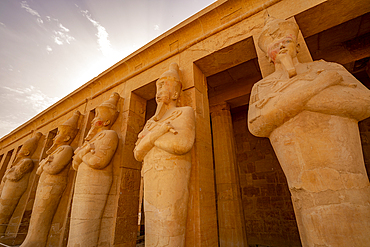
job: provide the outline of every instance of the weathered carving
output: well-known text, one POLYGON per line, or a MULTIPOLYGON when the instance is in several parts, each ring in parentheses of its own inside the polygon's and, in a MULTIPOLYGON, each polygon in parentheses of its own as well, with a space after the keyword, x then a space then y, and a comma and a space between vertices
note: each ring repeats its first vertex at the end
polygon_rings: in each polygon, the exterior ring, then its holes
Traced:
POLYGON ((101 221, 104 210, 113 179, 113 168, 110 163, 118 144, 118 135, 114 130, 110 130, 118 115, 117 104, 120 97, 118 93, 113 93, 110 98, 95 109, 95 116, 91 124, 91 128, 85 139, 85 143, 74 152, 72 166, 77 172, 72 206, 71 219, 68 243, 69 247, 86 246, 93 247, 98 245, 101 221))
POLYGON ((370 91, 366 88, 339 64, 320 61, 300 64, 297 58, 296 39, 298 32, 298 26, 292 22, 270 18, 265 25, 259 40, 259 45, 275 64, 275 72, 255 84, 252 90, 248 118, 249 128, 252 134, 262 137, 269 137, 288 181, 303 246, 366 246, 370 241, 370 193, 369 184, 363 160, 357 122, 370 116, 370 91))
POLYGON ((156 84, 157 88, 156 99, 158 106, 155 114, 152 118, 148 120, 142 132, 139 133, 134 152, 135 158, 139 161, 143 161, 142 174, 144 178, 144 195, 145 229, 146 227, 145 240, 147 246, 184 246, 186 225, 188 196, 188 186, 191 168, 191 155, 190 151, 193 145, 195 137, 195 118, 193 109, 190 107, 176 107, 177 102, 181 89, 181 84, 178 72, 178 64, 171 64, 169 70, 162 74, 156 84))
POLYGON ((77 127, 80 114, 78 110, 73 116, 64 123, 58 127, 58 132, 54 139, 53 144, 47 152, 48 156, 41 161, 36 173, 40 176, 30 221, 29 230, 25 240, 21 246, 28 247, 42 247, 46 246, 48 235, 52 221, 62 195, 67 185, 68 175, 73 154, 73 148, 69 145, 75 137, 78 131, 77 127))
POLYGON ((37 132, 34 137, 31 138, 25 142, 19 151, 12 166, 5 174, 3 178, 4 184, 1 194, 0 201, 0 235, 3 235, 5 232, 8 224, 20 199, 28 187, 29 178, 34 166, 34 162, 31 158, 33 154, 37 148, 38 142, 43 133, 37 132))

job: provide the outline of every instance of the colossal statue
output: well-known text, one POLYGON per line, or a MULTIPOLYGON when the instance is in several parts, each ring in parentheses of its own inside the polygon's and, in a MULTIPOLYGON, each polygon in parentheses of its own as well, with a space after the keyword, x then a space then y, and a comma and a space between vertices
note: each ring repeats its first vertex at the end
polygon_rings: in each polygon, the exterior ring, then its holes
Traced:
POLYGON ((24 143, 18 153, 12 166, 6 172, 3 178, 4 184, 1 194, 0 201, 0 235, 4 235, 8 224, 20 199, 28 187, 29 178, 32 171, 34 167, 34 163, 31 158, 33 154, 36 150, 38 145, 38 142, 42 135, 42 133, 38 132, 31 138, 24 143))
POLYGON ((77 128, 80 112, 76 111, 73 116, 64 123, 58 127, 58 133, 54 138, 53 145, 46 151, 47 157, 41 161, 39 166, 36 172, 40 177, 36 193, 35 201, 33 207, 30 221, 29 230, 25 239, 21 246, 24 247, 42 247, 46 246, 48 235, 54 215, 57 209, 59 202, 66 187, 68 178, 68 173, 70 169, 70 164, 72 160, 73 153, 73 149, 70 145, 79 130, 77 128))
POLYGON ((322 60, 308 63, 300 63, 297 58, 297 44, 298 26, 293 22, 268 18, 259 40, 259 46, 275 64, 275 72, 255 84, 252 90, 248 116, 248 125, 251 133, 257 136, 269 138, 286 176, 291 194, 299 230, 303 246, 367 246, 370 242, 370 187, 364 164, 358 127, 358 122, 370 116, 370 91, 339 64, 327 62, 322 60))
POLYGON ((95 116, 91 123, 91 127, 82 146, 76 149, 73 159, 72 166, 77 172, 73 198, 71 216, 68 244, 69 247, 94 247, 98 245, 101 221, 106 203, 113 179, 113 167, 110 163, 118 144, 118 136, 116 132, 110 129, 118 116, 117 105, 120 97, 118 93, 113 93, 110 98, 95 109, 95 116))
POLYGON ((190 151, 194 143, 195 135, 195 118, 193 109, 190 107, 176 107, 182 86, 178 72, 178 64, 172 63, 168 71, 162 74, 156 83, 157 90, 156 95, 157 108, 154 116, 148 120, 142 132, 139 133, 134 152, 135 158, 139 161, 143 161, 142 174, 144 182, 145 240, 146 246, 185 246, 185 235, 187 215, 188 189, 191 167, 191 155, 190 151))

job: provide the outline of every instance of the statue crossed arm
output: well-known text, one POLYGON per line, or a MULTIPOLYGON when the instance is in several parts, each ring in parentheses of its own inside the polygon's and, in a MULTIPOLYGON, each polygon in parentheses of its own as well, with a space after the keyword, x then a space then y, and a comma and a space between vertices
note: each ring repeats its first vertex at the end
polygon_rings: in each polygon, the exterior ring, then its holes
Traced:
POLYGON ((21 179, 24 175, 25 174, 32 171, 34 164, 32 160, 32 159, 27 158, 21 160, 14 166, 9 169, 4 177, 4 181, 7 179, 13 181, 17 181, 21 179))
POLYGON ((69 164, 71 159, 73 155, 73 149, 72 147, 68 145, 64 145, 59 148, 55 153, 49 155, 48 157, 41 161, 36 173, 40 176, 44 171, 48 173, 48 174, 55 175, 59 173, 69 164))
POLYGON ((90 141, 88 141, 80 148, 76 149, 75 154, 73 161, 73 168, 78 171, 78 166, 83 162, 90 167, 94 169, 103 169, 108 166, 115 152, 118 142, 118 137, 115 131, 111 130, 108 130, 103 133, 98 134, 97 136, 90 141), (106 138, 106 140, 99 141, 104 138, 106 138))
POLYGON ((363 120, 363 116, 368 110, 360 108, 361 112, 353 112, 353 104, 361 104, 361 101, 368 101, 370 100, 366 95, 368 93, 360 83, 341 66, 335 64, 324 62, 316 62, 323 63, 328 67, 315 71, 310 75, 317 76, 312 79, 302 78, 298 76, 292 78, 283 85, 276 89, 268 90, 258 92, 261 83, 256 84, 252 90, 248 124, 252 133, 258 136, 267 137, 275 129, 304 110, 315 111, 332 114, 334 110, 336 115, 341 115, 345 116, 349 114, 354 118, 363 120), (336 98, 335 92, 339 90, 343 93, 343 90, 348 91, 347 96, 352 98, 347 103, 345 98, 336 98), (330 100, 332 105, 329 110, 329 103, 325 102, 321 105, 325 97, 330 100), (338 104, 344 104, 341 108, 338 104))
POLYGON ((154 127, 152 127, 152 130, 147 130, 151 128, 147 126, 155 124, 149 120, 143 131, 139 134, 139 138, 136 144, 134 152, 135 157, 138 161, 142 161, 146 154, 155 146, 167 152, 172 154, 176 154, 180 155, 189 152, 193 145, 194 140, 195 136, 195 130, 194 125, 195 119, 194 112, 191 107, 181 107, 182 111, 178 117, 182 124, 179 124, 177 120, 172 122, 166 121, 159 123, 154 127))

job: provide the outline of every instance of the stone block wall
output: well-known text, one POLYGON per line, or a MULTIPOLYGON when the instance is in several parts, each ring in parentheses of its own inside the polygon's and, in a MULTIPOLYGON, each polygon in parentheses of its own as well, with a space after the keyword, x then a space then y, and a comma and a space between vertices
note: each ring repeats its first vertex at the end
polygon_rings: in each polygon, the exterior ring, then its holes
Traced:
POLYGON ((237 150, 237 160, 238 164, 243 207, 248 243, 251 246, 261 245, 278 247, 301 246, 300 239, 286 178, 274 153, 272 146, 267 138, 259 138, 254 136, 249 132, 247 124, 247 110, 246 109, 236 112, 232 112, 234 133, 237 150))

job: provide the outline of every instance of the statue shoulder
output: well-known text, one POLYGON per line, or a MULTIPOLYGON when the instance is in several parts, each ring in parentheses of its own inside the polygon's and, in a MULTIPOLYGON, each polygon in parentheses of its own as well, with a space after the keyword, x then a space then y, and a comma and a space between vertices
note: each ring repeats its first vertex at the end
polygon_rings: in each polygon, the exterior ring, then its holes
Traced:
POLYGON ((109 138, 118 139, 118 136, 116 131, 112 130, 103 130, 105 131, 100 131, 102 132, 98 133, 99 136, 100 134, 102 138, 109 138))
POLYGON ((116 147, 118 142, 118 134, 113 130, 103 130, 96 135, 90 143, 94 145, 98 149, 109 149, 112 147, 116 147))
POLYGON ((264 96, 271 92, 271 90, 276 83, 277 82, 277 78, 276 71, 268 76, 260 80, 253 85, 251 92, 250 100, 250 104, 252 104, 262 99, 263 99, 264 96))
POLYGON ((60 149, 58 150, 62 151, 66 151, 73 150, 73 148, 69 145, 63 145, 61 146, 56 150, 60 149))
POLYGON ((183 106, 185 107, 180 107, 176 110, 180 110, 182 113, 181 115, 191 119, 195 119, 195 112, 193 108, 189 106, 183 106))
POLYGON ((24 165, 25 164, 29 164, 34 162, 34 160, 30 158, 25 158, 21 160, 20 163, 24 165))
POLYGON ((58 154, 64 155, 70 153, 74 154, 73 153, 73 148, 69 145, 63 145, 59 147, 51 154, 54 155, 60 155, 58 154))
POLYGON ((308 63, 308 65, 315 69, 328 70, 348 71, 345 68, 345 67, 340 64, 333 62, 329 62, 322 59, 312 62, 308 63))
POLYGON ((178 110, 180 110, 184 112, 185 114, 189 114, 194 113, 194 109, 192 107, 188 106, 183 106, 185 107, 179 107, 178 110))
POLYGON ((264 78, 263 78, 254 84, 253 87, 256 87, 263 86, 272 82, 276 80, 277 78, 276 72, 273 73, 269 75, 264 78))
POLYGON ((25 158, 21 160, 24 162, 31 162, 34 160, 30 158, 25 158))

